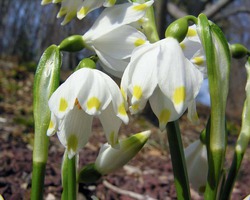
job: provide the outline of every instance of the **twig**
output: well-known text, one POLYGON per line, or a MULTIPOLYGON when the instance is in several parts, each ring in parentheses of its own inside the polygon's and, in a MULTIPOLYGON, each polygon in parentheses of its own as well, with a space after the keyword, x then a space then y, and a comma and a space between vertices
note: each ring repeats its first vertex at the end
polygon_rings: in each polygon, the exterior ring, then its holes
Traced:
POLYGON ((135 199, 142 200, 157 200, 146 195, 145 196, 134 192, 122 189, 119 188, 115 186, 108 182, 109 181, 104 180, 103 183, 104 186, 110 189, 119 194, 125 195, 131 197, 135 199))

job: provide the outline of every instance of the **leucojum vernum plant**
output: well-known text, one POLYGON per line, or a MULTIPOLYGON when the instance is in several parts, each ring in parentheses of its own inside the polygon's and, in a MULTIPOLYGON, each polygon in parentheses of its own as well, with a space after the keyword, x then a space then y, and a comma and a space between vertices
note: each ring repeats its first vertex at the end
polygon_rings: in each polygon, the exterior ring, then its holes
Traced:
POLYGON ((129 162, 145 144, 150 136, 150 130, 144 130, 124 139, 119 139, 118 134, 121 123, 129 124, 129 119, 127 113, 135 114, 140 113, 148 103, 159 121, 159 127, 161 131, 166 130, 173 169, 176 192, 178 200, 191 200, 190 185, 208 200, 220 199, 224 200, 229 199, 250 137, 250 76, 248 76, 246 87, 246 98, 242 115, 242 126, 235 147, 234 157, 228 170, 224 165, 227 143, 225 111, 229 86, 229 81, 231 58, 246 58, 246 73, 250 75, 250 51, 241 44, 230 44, 219 27, 202 14, 197 17, 188 15, 171 23, 166 30, 164 39, 159 39, 154 14, 154 0, 136 0, 118 4, 115 0, 43 0, 41 4, 57 3, 61 5, 57 17, 65 16, 62 25, 68 24, 75 16, 81 20, 90 12, 96 8, 105 7, 94 23, 83 35, 73 35, 66 38, 58 45, 52 45, 46 49, 40 59, 35 76, 34 91, 34 109, 35 129, 31 200, 43 199, 45 171, 48 154, 49 137, 56 133, 60 142, 65 148, 61 171, 63 192, 61 198, 65 200, 73 200, 77 199, 78 184, 95 182, 104 175, 111 173, 129 162), (206 126, 200 134, 199 139, 184 149, 181 138, 178 120, 187 109, 189 120, 194 123, 199 123, 195 100, 204 79, 208 79, 211 107, 210 116, 206 126), (87 144, 92 130, 92 121, 95 116, 99 118, 108 142, 102 146, 95 162, 79 167, 78 159, 80 150, 87 144), (93 52, 92 56, 83 58, 69 77, 60 86, 59 81, 62 60, 62 53, 67 52, 77 52, 85 48, 93 52), (112 79, 110 75, 120 78, 121 82, 120 86, 112 79), (96 69, 96 65, 101 66, 103 70, 96 69))

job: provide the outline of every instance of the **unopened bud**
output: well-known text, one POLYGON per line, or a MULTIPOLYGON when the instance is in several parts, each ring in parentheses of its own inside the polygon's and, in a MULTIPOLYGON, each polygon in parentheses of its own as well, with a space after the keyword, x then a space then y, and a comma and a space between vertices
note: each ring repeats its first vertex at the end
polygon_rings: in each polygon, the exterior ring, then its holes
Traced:
POLYGON ((112 172, 120 168, 129 162, 142 148, 148 139, 150 135, 150 131, 143 131, 145 132, 138 133, 128 138, 124 139, 119 142, 120 146, 117 148, 113 148, 109 145, 107 143, 102 146, 98 156, 96 160, 95 165, 96 169, 102 174, 107 174, 112 172))
POLYGON ((249 53, 248 49, 244 46, 240 44, 234 44, 230 46, 231 53, 233 58, 238 58, 236 59, 243 58, 247 55, 248 55, 249 53))

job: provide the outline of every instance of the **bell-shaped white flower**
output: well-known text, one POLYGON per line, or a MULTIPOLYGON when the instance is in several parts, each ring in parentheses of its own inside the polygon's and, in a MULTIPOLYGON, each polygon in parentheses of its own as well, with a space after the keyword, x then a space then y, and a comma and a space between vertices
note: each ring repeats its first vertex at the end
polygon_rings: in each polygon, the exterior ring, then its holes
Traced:
POLYGON ((184 150, 187 167, 188 177, 189 175, 189 180, 193 188, 197 191, 201 193, 203 193, 205 189, 207 178, 208 171, 208 167, 207 152, 206 145, 201 142, 200 140, 196 140, 196 141, 192 143, 184 150))
POLYGON ((129 97, 130 101, 130 110, 132 114, 141 111, 145 106, 148 99, 154 113, 158 117, 160 128, 163 129, 168 122, 178 119, 184 112, 189 105, 192 109, 194 106, 190 106, 192 104, 199 91, 203 78, 202 74, 184 55, 181 47, 177 40, 171 37, 169 37, 152 44, 146 44, 135 49, 132 54, 130 62, 123 75, 121 83, 121 89, 125 98, 129 97))
POLYGON ((118 140, 117 134, 122 122, 128 123, 128 117, 126 112, 123 98, 119 88, 115 82, 107 75, 95 69, 83 68, 76 71, 53 93, 49 101, 49 107, 51 111, 51 121, 46 135, 51 135, 56 132, 57 132, 60 142, 67 148, 70 157, 74 156, 88 141, 91 131, 92 121, 94 116, 98 116, 103 126, 108 142, 113 146, 117 144, 118 140))
POLYGON ((104 175, 113 172, 128 163, 142 148, 148 139, 150 135, 151 131, 143 131, 145 132, 138 133, 127 138, 123 139, 119 141, 119 148, 114 148, 110 145, 106 143, 106 144, 102 145, 101 149, 95 162, 95 168, 100 174, 104 175))
POLYGON ((130 24, 137 21, 142 18, 145 14, 147 8, 153 4, 152 0, 142 4, 134 3, 127 3, 116 5, 110 8, 106 8, 97 19, 93 25, 83 36, 84 42, 88 48, 95 51, 99 58, 102 65, 105 70, 113 75, 118 76, 122 75, 129 61, 131 54, 135 47, 139 46, 148 42, 146 36, 135 28, 129 25, 130 24))
POLYGON ((116 1, 117 0, 42 0, 41 4, 44 5, 48 4, 49 3, 61 3, 61 7, 57 15, 58 18, 65 16, 63 22, 60 24, 64 25, 71 21, 73 18, 77 16, 78 19, 82 19, 90 12, 102 6, 106 7, 110 7, 114 5, 116 1))

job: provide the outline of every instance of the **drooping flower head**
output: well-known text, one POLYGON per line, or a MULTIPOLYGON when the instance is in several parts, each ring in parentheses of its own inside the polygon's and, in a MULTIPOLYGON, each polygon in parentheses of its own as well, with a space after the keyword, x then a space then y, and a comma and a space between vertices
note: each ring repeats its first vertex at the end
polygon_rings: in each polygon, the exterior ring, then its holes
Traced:
POLYGON ((203 79, 202 73, 194 66, 190 60, 186 58, 178 41, 172 37, 168 37, 153 44, 146 44, 134 50, 131 57, 131 61, 126 69, 122 78, 121 87, 125 99, 129 96, 130 104, 130 111, 133 113, 137 113, 144 108, 148 100, 154 113, 158 117, 160 128, 163 130, 167 122, 175 120, 179 118, 189 106, 194 109, 194 106, 190 106, 198 93, 203 79))
POLYGON ((102 6, 106 7, 110 7, 114 5, 116 2, 116 0, 42 0, 41 4, 44 5, 50 3, 61 3, 61 7, 57 15, 58 18, 65 16, 65 17, 62 23, 60 24, 64 25, 71 21, 73 18, 77 16, 78 19, 82 19, 90 12, 102 6))
POLYGON ((76 71, 54 92, 49 101, 49 107, 51 111, 51 122, 47 134, 50 135, 57 132, 60 142, 67 148, 70 157, 73 157, 88 141, 91 131, 92 121, 94 116, 98 116, 103 126, 108 141, 113 147, 117 142, 117 134, 122 121, 127 124, 128 120, 128 117, 125 110, 124 101, 119 89, 115 82, 107 75, 95 69, 83 68, 76 71))
POLYGON ((125 69, 128 64, 131 54, 135 47, 139 46, 143 44, 148 43, 146 36, 135 28, 129 25, 130 24, 137 21, 142 18, 145 14, 147 8, 153 4, 153 0, 147 2, 142 4, 134 3, 127 3, 116 5, 110 8, 106 8, 97 19, 93 25, 83 36, 84 42, 88 48, 95 51, 99 58, 101 63, 105 70, 113 75, 117 76, 121 76, 125 69))

